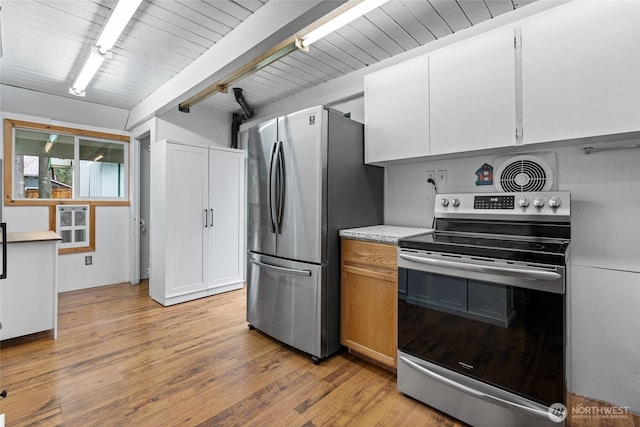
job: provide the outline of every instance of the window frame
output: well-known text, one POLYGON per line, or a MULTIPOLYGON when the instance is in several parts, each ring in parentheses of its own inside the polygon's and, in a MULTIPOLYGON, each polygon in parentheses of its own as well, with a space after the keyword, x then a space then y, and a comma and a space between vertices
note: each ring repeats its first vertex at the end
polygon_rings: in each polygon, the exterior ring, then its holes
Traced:
POLYGON ((4 201, 4 206, 53 206, 61 204, 87 204, 91 206, 130 206, 130 163, 131 153, 130 136, 52 125, 9 119, 4 119, 4 186, 5 190, 4 201), (126 191, 126 197, 120 198, 93 198, 89 197, 83 198, 39 199, 13 199, 13 171, 15 162, 14 155, 14 132, 16 128, 21 129, 65 134, 80 137, 121 142, 126 146, 127 156, 125 165, 126 175, 125 187, 126 191))
MULTIPOLYGON (((95 212, 96 209, 94 204, 84 203, 80 204, 89 205, 89 227, 88 246, 63 248, 58 248, 58 255, 85 252, 95 252, 95 235, 96 237, 95 212)), ((57 205, 53 205, 49 205, 49 230, 57 233, 57 205)), ((69 201, 59 203, 58 205, 76 205, 80 203, 69 201)))

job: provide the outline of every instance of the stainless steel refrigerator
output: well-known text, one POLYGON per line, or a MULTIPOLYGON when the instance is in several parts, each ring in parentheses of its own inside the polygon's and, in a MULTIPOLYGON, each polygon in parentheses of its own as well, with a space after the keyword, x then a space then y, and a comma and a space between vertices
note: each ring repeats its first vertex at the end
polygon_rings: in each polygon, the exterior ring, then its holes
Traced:
POLYGON ((383 207, 383 168, 364 165, 363 125, 333 110, 318 106, 264 122, 240 133, 239 144, 248 151, 247 184, 247 320, 249 325, 286 344, 309 354, 316 363, 340 349, 340 229, 381 224, 383 207))

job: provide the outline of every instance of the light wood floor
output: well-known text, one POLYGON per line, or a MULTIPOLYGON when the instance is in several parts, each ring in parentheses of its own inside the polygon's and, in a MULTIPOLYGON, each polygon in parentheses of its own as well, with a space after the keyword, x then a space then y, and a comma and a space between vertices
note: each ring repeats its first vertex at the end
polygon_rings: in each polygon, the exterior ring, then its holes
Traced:
POLYGON ((125 426, 217 426, 238 425, 327 426, 350 425, 447 426, 462 425, 397 392, 394 375, 346 353, 336 355, 316 366, 307 356, 284 347, 256 331, 250 331, 245 320, 245 290, 237 291, 164 308, 149 298, 146 284, 135 286, 120 284, 86 290, 64 293, 59 296, 59 333, 56 341, 47 337, 2 344, 0 372, 8 397, 0 402, 0 413, 5 412, 7 425, 78 426, 110 425, 125 426))
POLYGON ((29 338, 3 342, 0 355, 1 383, 8 393, 7 399, 0 400, 0 413, 6 413, 6 425, 67 426, 271 426, 458 426, 462 424, 398 392, 394 375, 345 352, 336 355, 316 366, 309 357, 284 347, 256 331, 249 331, 245 320, 245 290, 237 291, 164 308, 148 298, 148 287, 144 283, 138 286, 121 284, 61 294, 59 298, 59 333, 56 341, 42 334, 29 338))

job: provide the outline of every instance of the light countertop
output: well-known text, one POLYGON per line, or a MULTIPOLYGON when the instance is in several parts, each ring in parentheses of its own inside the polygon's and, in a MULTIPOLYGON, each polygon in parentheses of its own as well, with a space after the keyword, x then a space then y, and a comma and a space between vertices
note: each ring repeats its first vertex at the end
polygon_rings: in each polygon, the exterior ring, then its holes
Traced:
POLYGON ((406 227, 402 226, 384 225, 375 225, 377 226, 372 226, 340 230, 340 236, 344 238, 369 241, 373 242, 397 245, 399 239, 413 235, 426 233, 434 230, 430 228, 406 227))
MULTIPOLYGON (((39 231, 35 232, 7 232, 7 243, 15 243, 36 242, 40 242, 61 240, 61 237, 53 231, 39 231)), ((1 242, 1 235, 0 240, 1 242)))

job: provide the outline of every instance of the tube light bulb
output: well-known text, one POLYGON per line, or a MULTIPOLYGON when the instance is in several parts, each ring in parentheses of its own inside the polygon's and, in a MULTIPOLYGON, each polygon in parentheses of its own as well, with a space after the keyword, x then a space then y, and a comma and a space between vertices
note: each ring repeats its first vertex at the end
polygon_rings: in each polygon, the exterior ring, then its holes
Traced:
POLYGON ((69 92, 74 95, 81 96, 85 96, 85 90, 91 80, 106 58, 106 55, 101 55, 97 48, 93 47, 88 58, 73 85, 69 88, 69 92))
POLYGON ((363 0, 343 13, 300 38, 299 48, 307 49, 309 45, 353 21, 390 0, 363 0))
POLYGON ((97 161, 96 162, 102 159, 103 157, 104 159, 104 154, 101 153, 99 154, 95 157, 93 161, 97 161))
POLYGON ((98 39, 96 45, 101 53, 104 54, 111 49, 119 37, 129 21, 143 0, 120 0, 113 10, 98 39))
POLYGON ((55 134, 51 134, 49 138, 44 147, 44 151, 45 153, 49 153, 53 145, 56 141, 58 137, 59 136, 55 134))

